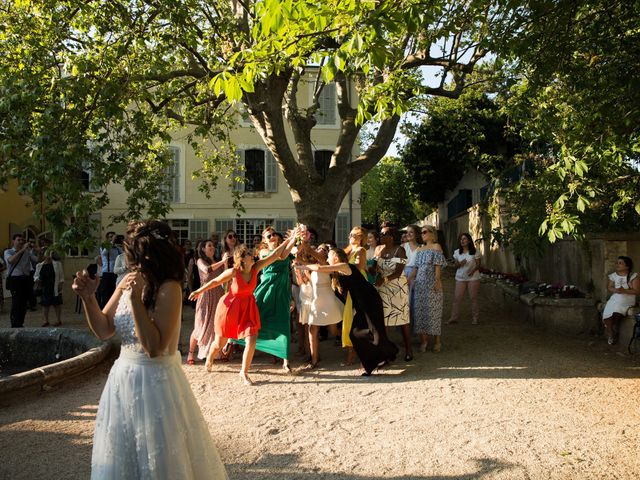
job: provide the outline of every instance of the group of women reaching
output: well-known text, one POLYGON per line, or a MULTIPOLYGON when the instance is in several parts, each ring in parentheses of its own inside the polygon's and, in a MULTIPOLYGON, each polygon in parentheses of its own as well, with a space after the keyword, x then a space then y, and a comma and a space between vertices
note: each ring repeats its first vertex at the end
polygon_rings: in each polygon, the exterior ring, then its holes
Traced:
MULTIPOLYGON (((353 364, 358 357, 366 375, 381 365, 395 359, 397 350, 387 337, 388 330, 397 326, 402 334, 405 361, 413 360, 412 331, 420 337, 420 351, 441 351, 441 329, 443 305, 441 271, 446 262, 434 227, 408 226, 406 243, 400 244, 400 233, 394 226, 384 225, 379 234, 355 226, 350 233, 347 246, 343 251, 328 244, 311 245, 302 231, 307 227, 301 226, 284 238, 268 226, 253 249, 235 243, 237 238, 232 230, 225 235, 223 257, 216 262, 214 246, 208 240, 199 247, 197 264, 202 286, 191 293, 190 299, 197 299, 196 316, 187 363, 194 363, 196 345, 199 358, 207 358, 206 367, 210 371, 222 348, 228 351, 233 343, 245 346, 240 376, 246 384, 251 384, 249 369, 256 348, 282 360, 284 370, 289 371, 289 346, 291 342, 290 306, 295 304, 302 333, 300 351, 309 348, 309 369, 317 368, 319 360, 319 330, 326 326, 347 350, 346 364, 353 364), (338 335, 337 325, 342 323, 342 334, 338 335), (296 256, 291 254, 297 240, 296 256), (229 283, 226 295, 222 287, 229 283)), ((454 257, 458 268, 459 283, 469 287, 472 303, 473 323, 477 323, 477 286, 479 259, 468 234, 462 234, 454 257)), ((456 287, 456 301, 460 304, 466 288, 456 287)), ((454 307, 450 323, 457 323, 458 309, 454 307)))

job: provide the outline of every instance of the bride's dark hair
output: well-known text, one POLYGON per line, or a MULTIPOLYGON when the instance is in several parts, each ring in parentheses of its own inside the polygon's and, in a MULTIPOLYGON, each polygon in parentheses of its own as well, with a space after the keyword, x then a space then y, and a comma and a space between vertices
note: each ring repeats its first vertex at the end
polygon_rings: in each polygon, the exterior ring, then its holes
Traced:
POLYGON ((143 302, 146 308, 150 309, 154 308, 159 288, 165 281, 172 280, 182 283, 184 276, 184 260, 179 250, 175 235, 167 223, 157 220, 149 220, 147 221, 133 221, 129 223, 126 238, 124 243, 126 256, 128 264, 139 270, 147 283, 147 287, 143 294, 143 302))

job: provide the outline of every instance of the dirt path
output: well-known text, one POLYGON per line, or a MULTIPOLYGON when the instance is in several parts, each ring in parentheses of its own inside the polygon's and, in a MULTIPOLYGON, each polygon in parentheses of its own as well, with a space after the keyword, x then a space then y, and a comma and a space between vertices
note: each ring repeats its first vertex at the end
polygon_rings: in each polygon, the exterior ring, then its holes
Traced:
MULTIPOLYGON (((371 378, 360 377, 357 368, 341 367, 342 353, 331 341, 321 342, 321 369, 292 376, 283 375, 264 354, 256 357, 253 379, 259 384, 252 388, 243 387, 238 378, 238 361, 217 364, 215 373, 207 374, 201 364, 184 367, 232 479, 244 480, 379 479, 600 479, 605 478, 634 479, 640 477, 640 404, 640 357, 631 358, 612 353, 602 339, 558 337, 537 330, 515 318, 509 318, 493 305, 482 305, 482 325, 444 326, 443 352, 418 354, 408 365, 401 361, 371 378)), ((108 364, 84 377, 0 407, 0 479, 89 478, 93 424, 98 400, 108 372, 108 364)), ((82 326, 82 319, 71 313, 66 324, 82 326)), ((446 284, 449 305, 453 280, 447 277, 446 284)), ((38 325, 41 318, 30 315, 27 325, 38 325)), ((190 332, 190 317, 183 327, 184 339, 190 332)), ((7 325, 6 313, 0 317, 1 324, 7 325)), ((393 337, 400 343, 399 331, 393 337)))

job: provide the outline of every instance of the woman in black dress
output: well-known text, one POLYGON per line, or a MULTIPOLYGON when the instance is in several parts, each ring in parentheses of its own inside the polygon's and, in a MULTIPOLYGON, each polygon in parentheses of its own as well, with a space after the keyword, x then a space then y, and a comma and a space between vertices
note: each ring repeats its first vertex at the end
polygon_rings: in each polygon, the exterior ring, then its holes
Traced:
POLYGON ((346 254, 341 249, 331 249, 328 256, 329 265, 312 264, 295 266, 302 270, 318 271, 328 273, 336 273, 335 282, 338 289, 350 293, 352 299, 354 312, 353 321, 349 337, 365 371, 364 375, 370 375, 372 371, 388 362, 395 360, 398 350, 397 346, 389 340, 386 335, 384 321, 384 313, 382 301, 376 289, 358 270, 354 265, 349 264, 346 254))
POLYGON ((49 326, 49 315, 50 307, 53 305, 56 317, 56 322, 52 326, 59 326, 63 323, 61 321, 62 291, 62 287, 64 280, 64 275, 61 262, 58 259, 57 254, 47 251, 42 262, 37 264, 34 276, 34 280, 36 283, 36 287, 40 288, 42 292, 41 297, 41 304, 43 307, 43 318, 44 320, 43 327, 49 326))

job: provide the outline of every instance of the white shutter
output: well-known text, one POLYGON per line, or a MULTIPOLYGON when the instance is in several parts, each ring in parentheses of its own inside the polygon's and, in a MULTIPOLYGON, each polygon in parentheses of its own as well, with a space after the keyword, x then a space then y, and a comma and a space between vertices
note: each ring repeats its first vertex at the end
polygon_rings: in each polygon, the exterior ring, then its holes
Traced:
POLYGON ((275 159, 271 151, 267 150, 265 157, 265 191, 274 193, 278 191, 278 187, 277 183, 278 177, 278 167, 276 163, 275 159))
POLYGON ((347 246, 348 242, 348 236, 351 229, 349 223, 349 218, 348 213, 339 213, 336 218, 335 227, 335 240, 337 247, 343 248, 347 246))
POLYGON ((175 147, 171 147, 173 155, 173 167, 172 172, 173 176, 172 181, 172 189, 171 196, 172 202, 177 203, 181 202, 180 188, 181 184, 180 153, 180 149, 175 147))
POLYGON ((233 174, 233 187, 232 187, 234 191, 244 192, 244 182, 235 180, 238 178, 244 178, 244 162, 245 158, 244 154, 244 150, 237 150, 236 153, 238 157, 238 168, 234 169, 233 174))
POLYGON ((336 123, 337 104, 336 99, 336 92, 335 83, 329 83, 324 86, 319 97, 319 111, 317 121, 318 125, 335 125, 336 123))

